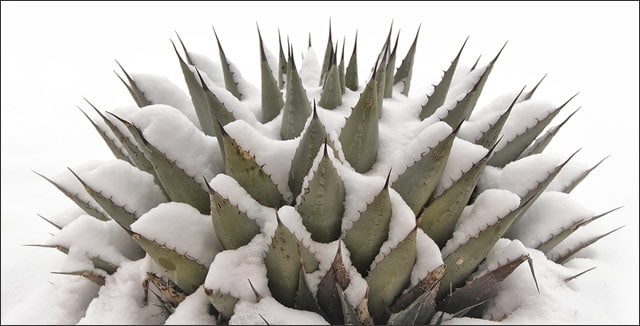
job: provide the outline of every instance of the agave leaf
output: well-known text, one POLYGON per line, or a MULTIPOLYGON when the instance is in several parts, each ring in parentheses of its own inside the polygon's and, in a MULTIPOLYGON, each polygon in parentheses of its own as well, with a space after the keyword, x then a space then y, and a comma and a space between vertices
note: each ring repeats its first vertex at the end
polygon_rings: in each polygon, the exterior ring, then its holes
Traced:
POLYGON ((230 65, 222 47, 220 41, 214 27, 213 31, 215 35, 218 47, 220 60, 222 68, 225 84, 226 89, 237 98, 242 101, 244 95, 240 93, 238 89, 238 84, 234 77, 234 73, 231 70, 230 65))
POLYGON ((299 249, 298 240, 292 232, 277 218, 278 224, 265 257, 265 263, 267 272, 268 286, 274 298, 286 306, 291 307, 295 306, 296 293, 299 287, 298 283, 299 279, 301 255, 299 249))
POLYGON ((186 61, 189 65, 195 66, 188 51, 187 50, 185 45, 178 33, 176 30, 176 35, 185 55, 186 61))
POLYGON ((325 49, 323 63, 322 65, 320 78, 318 86, 322 86, 323 81, 325 80, 325 76, 330 68, 330 63, 332 59, 333 55, 333 46, 331 26, 331 19, 329 22, 329 30, 327 44, 325 49))
POLYGON ((262 122, 265 123, 270 121, 278 115, 284 104, 281 91, 278 86, 278 82, 275 78, 274 75, 269 66, 266 56, 263 41, 259 29, 258 30, 260 50, 261 78, 262 85, 261 90, 262 122))
POLYGON ((410 325, 425 324, 428 320, 428 310, 433 310, 432 304, 435 299, 435 291, 430 292, 425 292, 415 300, 406 308, 398 313, 392 314, 387 322, 390 325, 410 325))
POLYGON ((207 183, 211 204, 211 215, 215 233, 222 246, 225 250, 232 249, 236 249, 249 243, 260 231, 258 224, 239 208, 210 187, 207 183))
POLYGON ((136 138, 135 131, 132 134, 133 125, 129 122, 112 113, 108 112, 107 113, 115 118, 123 124, 134 138, 133 141, 127 136, 110 120, 96 110, 101 116, 112 131, 117 137, 129 154, 133 165, 139 169, 150 174, 154 177, 154 182, 161 190, 165 198, 171 198, 158 176, 152 164, 146 156, 143 148, 141 148, 137 145, 141 140, 136 138))
POLYGON ((102 287, 105 283, 105 277, 92 271, 86 270, 81 270, 83 271, 67 272, 50 272, 53 274, 68 275, 81 276, 96 284, 102 287))
POLYGON ((342 92, 340 82, 340 76, 339 72, 338 67, 333 61, 325 80, 319 104, 326 109, 330 110, 334 109, 342 104, 342 92))
POLYGON ((311 114, 311 106, 301 79, 298 73, 293 55, 291 49, 289 56, 287 72, 286 93, 285 102, 283 112, 281 130, 280 134, 283 140, 292 139, 299 136, 303 129, 308 118, 311 114))
POLYGON ((531 90, 524 94, 524 95, 518 102, 526 101, 527 100, 531 99, 533 95, 544 79, 546 78, 547 74, 545 74, 539 81, 531 90))
POLYGON ((552 170, 549 173, 545 179, 536 182, 536 186, 532 188, 522 197, 522 201, 528 202, 528 204, 523 208, 522 213, 516 218, 516 222, 541 194, 559 173, 562 169, 580 150, 576 150, 569 158, 552 170))
POLYGON ((68 169, 82 185, 86 191, 110 216, 114 220, 130 234, 132 234, 130 225, 138 219, 139 215, 135 212, 131 212, 124 206, 119 205, 113 202, 112 199, 113 195, 108 194, 104 194, 101 190, 93 188, 84 181, 72 170, 69 167, 68 169))
POLYGON ((438 288, 445 271, 445 265, 443 264, 433 270, 423 279, 417 284, 398 298, 390 309, 392 315, 388 323, 391 324, 425 324, 432 316, 435 312, 435 299, 438 288))
POLYGON ((116 59, 117 66, 118 65, 124 74, 128 82, 128 83, 119 75, 116 72, 116 75, 122 82, 125 86, 136 103, 141 108, 152 104, 152 101, 148 99, 145 95, 143 91, 141 91, 137 85, 132 77, 127 72, 116 59))
POLYGON ((437 186, 445 167, 456 135, 460 126, 451 132, 448 136, 432 148, 422 153, 420 158, 405 170, 392 185, 416 215, 431 197, 437 186))
MULTIPOLYGON (((458 53, 454 59, 451 63, 449 67, 445 72, 442 79, 439 84, 435 86, 434 90, 428 99, 427 103, 423 105, 421 111, 419 115, 420 121, 431 115, 435 112, 437 108, 441 106, 445 102, 449 88, 453 79, 453 76, 457 67, 462 51, 467 42, 469 37, 467 37, 464 42, 458 53)), ((415 39, 414 44, 417 40, 417 34, 415 39)), ((397 73, 400 75, 400 72, 397 73)))
POLYGON ((479 62, 481 57, 482 57, 482 54, 480 54, 474 63, 471 67, 469 71, 471 72, 471 71, 475 70, 479 62))
POLYGON ((103 221, 108 221, 110 218, 102 213, 99 208, 94 206, 91 202, 83 200, 78 193, 73 192, 73 190, 65 188, 64 186, 41 174, 37 172, 33 171, 32 172, 43 178, 47 181, 53 185, 75 203, 86 213, 91 216, 103 221))
POLYGON ((400 82, 403 82, 403 89, 401 93, 407 97, 410 89, 413 67, 419 33, 421 27, 420 23, 413 42, 405 57, 402 61, 400 65, 395 74, 393 82, 394 85, 400 82))
POLYGON ((503 167, 510 162, 517 158, 533 141, 551 121, 560 111, 563 108, 578 94, 575 94, 562 105, 548 113, 543 119, 539 119, 533 127, 527 129, 513 139, 508 141, 506 144, 493 155, 488 164, 497 167, 503 167))
POLYGON ((177 164, 176 161, 169 159, 165 153, 161 151, 147 140, 137 126, 130 123, 125 124, 134 138, 144 149, 147 158, 152 164, 158 179, 166 191, 171 201, 186 203, 197 209, 203 214, 208 215, 210 212, 210 208, 209 194, 200 184, 195 181, 195 177, 190 175, 177 164))
POLYGON ((394 73, 396 58, 397 48, 399 37, 399 31, 396 40, 395 45, 391 51, 386 64, 385 77, 383 97, 386 98, 391 98, 392 96, 394 81, 394 73))
POLYGON ((486 148, 495 147, 496 142, 513 108, 524 89, 524 87, 514 99, 506 111, 490 126, 488 130, 483 132, 478 139, 473 142, 486 148))
POLYGON ((288 184, 295 198, 300 193, 304 177, 307 175, 320 148, 327 136, 325 127, 319 119, 317 113, 317 109, 314 101, 313 114, 309 125, 303 132, 302 137, 294 155, 289 173, 288 184))
POLYGON ((133 238, 149 255, 163 270, 165 275, 181 289, 188 294, 195 292, 199 286, 203 284, 208 272, 208 268, 202 265, 193 259, 176 251, 134 232, 133 238))
POLYGON ((389 308, 403 290, 409 285, 411 273, 417 254, 416 239, 417 225, 398 245, 398 246, 390 251, 388 255, 383 258, 369 274, 366 278, 367 283, 369 286, 369 309, 373 318, 376 323, 382 323, 389 319, 389 308))
POLYGON ((466 112, 465 120, 468 120, 479 98, 491 72, 497 60, 507 44, 507 41, 505 43, 498 53, 494 58, 488 65, 485 71, 478 82, 474 87, 474 91, 471 96, 467 104, 468 108, 466 112))
POLYGON ((507 277, 519 266, 530 258, 526 254, 520 256, 505 263, 496 269, 481 276, 468 281, 463 287, 457 289, 450 295, 439 302, 438 309, 449 313, 454 313, 468 307, 476 305, 490 298, 496 285, 503 281, 507 277))
POLYGON ((296 208, 302 218, 302 222, 311 234, 311 238, 315 241, 324 243, 328 243, 339 238, 341 231, 342 218, 344 211, 345 190, 343 182, 341 178, 328 155, 328 146, 325 141, 324 151, 323 156, 307 187, 301 197, 300 202, 296 208))
POLYGON ((35 214, 38 216, 42 219, 50 224, 59 230, 61 230, 63 227, 60 225, 50 220, 39 214, 35 214))
MULTIPOLYGON (((113 263, 107 261, 99 257, 89 257, 89 259, 95 268, 100 269, 104 271, 108 274, 111 275, 116 272, 119 266, 113 263)), ((67 255, 70 249, 62 245, 54 244, 45 244, 47 245, 39 244, 29 244, 23 246, 31 247, 50 248, 54 248, 63 253, 67 255)))
POLYGON ((287 72, 287 61, 283 50, 281 36, 280 31, 278 28, 279 48, 279 56, 278 69, 279 67, 278 74, 278 87, 279 89, 283 89, 285 85, 286 78, 287 72))
POLYGON ((236 120, 235 116, 226 107, 208 87, 198 69, 196 67, 196 70, 204 92, 209 114, 214 121, 214 133, 220 149, 223 160, 223 163, 226 159, 226 154, 224 150, 224 143, 222 133, 222 126, 223 126, 236 120))
POLYGON ((452 127, 456 126, 467 119, 473 110, 476 102, 479 96, 482 89, 483 83, 486 79, 490 70, 488 67, 483 73, 476 83, 473 85, 472 89, 467 92, 461 100, 457 101, 455 105, 452 109, 448 111, 446 116, 441 120, 448 123, 452 127))
POLYGON ((238 299, 234 297, 227 293, 224 293, 206 288, 204 288, 205 293, 210 302, 219 313, 218 318, 224 321, 228 321, 234 313, 234 309, 238 299))
POLYGON ((356 91, 359 85, 358 75, 357 54, 357 31, 354 42, 354 46, 351 57, 346 69, 345 76, 345 86, 351 90, 356 91))
POLYGON ((298 289, 296 293, 294 308, 299 310, 303 310, 315 312, 319 314, 323 315, 322 309, 320 307, 316 299, 310 289, 305 276, 304 262, 301 259, 300 265, 298 285, 298 289))
POLYGON ((389 47, 388 42, 385 48, 384 53, 379 61, 377 68, 374 71, 372 78, 376 77, 375 78, 376 84, 376 102, 377 119, 381 118, 382 114, 382 110, 384 94, 385 83, 386 77, 386 70, 387 62, 389 58, 389 47))
POLYGON ((345 62, 344 55, 344 50, 345 48, 346 36, 343 40, 341 55, 340 62, 338 66, 339 77, 341 89, 341 94, 345 94, 346 90, 345 77, 345 65, 344 60, 345 62))
POLYGON ((587 240, 580 243, 570 248, 564 252, 560 254, 554 255, 547 254, 547 258, 548 258, 555 262, 559 264, 563 264, 567 261, 574 255, 581 250, 596 242, 601 239, 614 232, 624 227, 625 226, 620 226, 610 231, 600 235, 592 237, 587 240))
POLYGON ((541 136, 537 137, 533 143, 529 146, 519 155, 518 159, 534 154, 541 153, 555 136, 561 128, 573 115, 579 111, 581 107, 578 108, 566 118, 566 119, 556 126, 553 127, 544 132, 541 136))
POLYGON ((536 248, 546 254, 547 253, 579 228, 585 226, 590 223, 623 207, 621 206, 600 214, 587 218, 581 220, 574 223, 566 228, 563 227, 553 232, 553 236, 546 241, 537 246, 536 248))
POLYGON ((595 266, 572 276, 565 279, 563 280, 566 282, 568 282, 582 275, 583 275, 588 272, 595 269, 598 266, 595 266))
POLYGON ((447 267, 447 271, 441 281, 440 287, 437 296, 439 299, 449 292, 450 287, 456 287, 462 284, 472 273, 480 263, 487 255, 496 243, 504 234, 510 226, 530 205, 534 199, 533 197, 527 200, 521 200, 521 204, 501 218, 497 219, 494 224, 490 225, 479 233, 476 237, 471 238, 446 257, 444 257, 444 263, 447 267))
POLYGON ((569 193, 581 182, 595 169, 605 160, 610 156, 607 156, 604 158, 592 167, 585 171, 576 178, 572 180, 570 184, 565 187, 562 191, 562 192, 567 193, 569 193))
POLYGON ((131 162, 125 151, 122 147, 118 146, 121 143, 117 139, 113 139, 108 135, 106 130, 101 126, 95 123, 83 110, 78 107, 83 114, 90 122, 94 127, 101 137, 104 140, 108 147, 117 159, 123 160, 127 162, 131 162))
POLYGON ((476 163, 446 190, 440 195, 436 197, 422 210, 418 216, 418 224, 427 235, 441 248, 452 235, 459 217, 467 204, 490 156, 495 148, 495 144, 485 156, 476 163))
POLYGON ((346 233, 344 239, 345 244, 351 254, 351 260, 354 267, 363 275, 367 275, 371 264, 378 253, 382 244, 388 239, 389 224, 391 219, 391 203, 389 195, 389 176, 386 181, 380 192, 376 195, 372 202, 368 204, 367 208, 353 224, 353 225, 346 233))
POLYGON ((327 317, 327 320, 332 324, 338 324, 343 323, 347 316, 344 313, 340 298, 340 292, 347 288, 350 282, 350 278, 342 260, 341 248, 342 246, 339 240, 337 252, 331 266, 327 272, 322 278, 318 286, 317 295, 318 304, 327 317))
POLYGON ((354 308, 345 297, 343 290, 339 288, 341 286, 337 283, 335 283, 335 287, 337 290, 337 292, 341 306, 342 313, 344 317, 342 321, 342 325, 358 325, 358 317, 355 309, 354 308))
POLYGON ((245 150, 222 128, 222 136, 224 141, 225 159, 225 173, 235 179, 256 201, 265 206, 276 208, 280 207, 284 202, 282 195, 273 181, 270 176, 266 174, 260 165, 256 162, 254 157, 249 152, 245 150))
POLYGON ((351 114, 347 119, 339 137, 346 160, 351 164, 357 172, 363 173, 369 170, 376 160, 378 148, 378 116, 376 103, 377 99, 377 92, 376 71, 362 93, 356 105, 352 110, 351 114))
POLYGON ((204 133, 209 136, 215 136, 214 121, 209 110, 206 97, 202 86, 198 81, 198 80, 190 69, 187 63, 181 57, 174 43, 172 42, 173 47, 178 57, 181 69, 186 82, 197 117, 203 132, 204 133))

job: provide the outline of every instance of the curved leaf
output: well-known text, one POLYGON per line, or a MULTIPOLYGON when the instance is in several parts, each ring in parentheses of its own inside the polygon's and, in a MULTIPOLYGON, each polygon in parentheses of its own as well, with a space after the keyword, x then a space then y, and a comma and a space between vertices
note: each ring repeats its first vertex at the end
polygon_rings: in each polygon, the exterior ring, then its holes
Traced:
POLYGON ((358 76, 357 53, 357 31, 354 42, 354 46, 351 57, 346 69, 345 76, 345 86, 353 91, 357 91, 359 84, 358 76))
POLYGON ((445 167, 456 135, 460 126, 459 126, 435 146, 422 153, 420 159, 416 161, 404 171, 392 185, 416 215, 431 197, 438 184, 445 167))
POLYGON ((403 89, 401 93, 407 97, 410 89, 415 55, 417 46, 417 42, 421 26, 420 24, 417 31, 413 42, 405 57, 398 68, 394 77, 393 82, 394 85, 400 82, 403 82, 403 89))
POLYGON ((311 238, 315 241, 325 243, 331 242, 339 238, 341 230, 342 218, 344 211, 345 190, 343 182, 341 178, 328 155, 328 145, 325 143, 323 156, 317 168, 301 196, 301 200, 296 209, 301 215, 303 224, 311 234, 311 238))
POLYGON ((169 159, 166 154, 161 151, 147 140, 139 129, 134 125, 129 122, 126 126, 139 144, 144 148, 146 156, 152 164, 157 176, 167 193, 171 201, 186 203, 197 209, 203 214, 210 214, 210 205, 209 194, 199 183, 195 181, 195 177, 190 175, 173 160, 169 159))
POLYGON ((411 272, 417 256, 416 238, 417 226, 397 245, 397 247, 391 250, 388 255, 383 258, 369 274, 366 278, 367 283, 369 286, 369 309, 373 318, 376 323, 384 323, 389 317, 389 311, 390 307, 403 290, 409 285, 410 281, 411 272))
POLYGON ((222 47, 219 39, 215 29, 213 29, 216 39, 218 47, 220 60, 226 89, 237 98, 242 101, 243 94, 240 93, 238 89, 238 84, 234 77, 234 72, 231 71, 230 65, 222 47))
POLYGON ((262 205, 275 208, 279 208, 284 202, 282 195, 269 175, 267 175, 251 154, 245 150, 222 128, 222 136, 224 141, 225 161, 225 173, 233 178, 257 201, 262 205))
POLYGON ((452 235, 459 217, 467 204, 490 156, 496 145, 480 160, 476 163, 448 188, 440 195, 432 200, 422 211, 418 216, 418 223, 421 229, 441 248, 452 235))
POLYGON ((351 164, 357 172, 363 173, 371 169, 376 159, 378 148, 378 116, 376 103, 377 99, 377 91, 376 72, 374 74, 361 95, 356 105, 347 119, 339 137, 346 160, 351 164))
POLYGON ((274 75, 269 66, 265 53, 263 41, 259 30, 258 30, 260 53, 261 77, 261 95, 262 117, 262 122, 264 123, 270 121, 278 115, 284 104, 283 98, 278 85, 278 81, 275 79, 274 75))
POLYGON ((289 175, 288 184, 294 196, 297 197, 300 193, 304 177, 307 175, 320 148, 327 136, 326 129, 318 117, 315 101, 312 118, 309 125, 305 130, 292 160, 289 175))
MULTIPOLYGON (((467 37, 464 42, 455 58, 451 63, 449 67, 444 73, 443 77, 439 84, 435 86, 434 90, 430 96, 428 97, 428 101, 422 107, 421 111, 419 115, 420 120, 423 120, 427 117, 431 116, 436 110, 439 107, 445 102, 449 89, 463 49, 467 42, 469 37, 467 37)), ((417 40, 417 34, 416 36, 416 41, 414 41, 414 45, 417 40)), ((398 71, 398 75, 400 74, 398 71)))
POLYGON ((295 61, 291 51, 290 50, 287 71, 286 92, 285 103, 283 109, 282 123, 280 135, 283 140, 292 139, 299 136, 304 128, 305 124, 311 113, 311 106, 301 79, 296 68, 295 61))
POLYGON ((391 219, 391 203, 389 193, 389 176, 381 190, 367 207, 365 211, 361 213, 359 218, 354 222, 352 227, 346 233, 344 239, 345 244, 351 254, 351 260, 354 267, 363 275, 367 275, 371 264, 378 253, 382 244, 388 239, 389 224, 391 219))
POLYGON ((203 284, 208 272, 208 268, 200 264, 194 260, 152 240, 148 239, 134 232, 133 238, 149 255, 163 270, 165 275, 171 279, 179 288, 189 294, 195 292, 199 286, 203 284))
POLYGON ((537 122, 533 127, 528 128, 513 139, 508 141, 505 145, 494 153, 488 164, 497 167, 503 167, 510 162, 516 159, 534 140, 551 121, 577 94, 576 94, 563 104, 550 112, 542 119, 537 120, 537 122))
POLYGON ((225 250, 232 249, 236 249, 249 243, 260 231, 260 229, 256 221, 248 217, 246 213, 240 210, 239 208, 210 187, 207 182, 211 204, 211 215, 215 233, 217 238, 222 246, 225 250))

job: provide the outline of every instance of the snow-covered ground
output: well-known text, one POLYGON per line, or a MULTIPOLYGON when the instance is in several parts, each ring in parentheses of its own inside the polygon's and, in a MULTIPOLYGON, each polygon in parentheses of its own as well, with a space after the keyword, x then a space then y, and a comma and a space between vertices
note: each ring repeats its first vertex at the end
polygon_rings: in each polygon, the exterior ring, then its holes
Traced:
MULTIPOLYGON (((481 63, 486 63, 505 42, 509 41, 488 82, 479 106, 506 92, 532 84, 548 73, 536 96, 559 102, 580 91, 575 101, 583 106, 552 142, 548 149, 569 154, 582 147, 576 159, 591 166, 607 155, 612 155, 571 194, 594 213, 625 206, 588 227, 606 231, 621 225, 627 226, 587 249, 566 265, 577 271, 597 266, 594 270, 572 281, 569 286, 555 286, 553 278, 540 278, 541 294, 531 290, 531 284, 517 284, 529 276, 522 265, 506 283, 510 291, 522 291, 518 300, 508 292, 491 312, 504 323, 638 323, 638 3, 401 3, 239 3, 13 3, 2 2, 1 208, 2 260, 2 323, 74 323, 81 319, 82 304, 97 294, 98 289, 71 283, 66 292, 54 292, 55 283, 70 282, 67 277, 48 273, 63 267, 63 255, 55 250, 20 246, 24 244, 44 243, 55 229, 36 216, 54 217, 73 203, 30 170, 50 176, 87 161, 112 159, 110 153, 96 132, 75 106, 87 107, 82 95, 103 110, 133 103, 111 70, 116 69, 115 58, 131 72, 147 72, 164 76, 184 88, 180 69, 169 40, 178 32, 190 50, 216 57, 217 51, 211 25, 215 27, 227 54, 253 83, 259 79, 258 46, 255 23, 259 23, 265 43, 274 53, 277 45, 277 28, 290 39, 297 54, 305 50, 309 30, 316 51, 324 50, 330 16, 335 41, 345 36, 348 50, 358 28, 359 78, 364 82, 393 19, 395 30, 402 30, 398 53, 406 53, 418 25, 422 24, 411 95, 421 97, 440 76, 467 35, 471 36, 461 60, 470 66, 481 53, 481 63), (514 311, 503 320, 503 311, 514 311)), ((536 265, 538 275, 561 275, 554 265, 536 265)), ((123 322, 149 322, 123 315, 123 322)), ((533 260, 544 260, 537 252, 532 253, 533 260)), ((479 321, 462 319, 455 322, 472 323, 479 321)), ((175 315, 173 321, 190 320, 175 315)))

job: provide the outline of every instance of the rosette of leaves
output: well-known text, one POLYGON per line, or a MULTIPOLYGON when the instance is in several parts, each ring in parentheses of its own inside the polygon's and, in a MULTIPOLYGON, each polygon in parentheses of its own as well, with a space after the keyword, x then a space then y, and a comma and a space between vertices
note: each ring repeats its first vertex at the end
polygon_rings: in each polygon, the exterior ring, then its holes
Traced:
MULTIPOLYGON (((268 51, 258 30, 261 86, 258 90, 244 80, 236 66, 229 60, 218 37, 219 63, 187 49, 181 39, 174 47, 188 92, 157 76, 130 74, 122 68, 118 75, 135 101, 136 107, 103 112, 91 104, 98 118, 88 117, 115 156, 115 161, 76 168, 49 180, 87 214, 66 224, 51 222, 61 231, 43 246, 86 253, 86 267, 63 273, 83 276, 102 286, 124 264, 149 256, 168 286, 157 296, 171 314, 185 296, 203 290, 212 305, 211 313, 222 323, 256 313, 252 309, 266 301, 292 309, 309 311, 334 324, 409 324, 438 322, 438 311, 460 316, 470 313, 481 316, 483 303, 495 294, 496 285, 529 258, 527 248, 539 249, 560 264, 604 235, 586 240, 553 254, 552 250, 574 231, 605 214, 574 216, 569 223, 557 223, 533 234, 518 224, 531 223, 545 206, 539 197, 558 192, 570 200, 570 191, 596 167, 565 173, 561 181, 556 180, 574 155, 556 161, 544 158, 543 150, 569 118, 553 126, 552 121, 574 97, 559 105, 544 105, 532 98, 539 84, 493 101, 486 110, 475 106, 503 49, 485 66, 461 67, 459 63, 466 39, 439 82, 424 101, 409 98, 420 29, 401 61, 390 29, 385 41, 365 83, 359 84, 356 36, 348 63, 345 59, 345 42, 334 44, 331 30, 320 65, 310 44, 301 64, 296 63, 293 45, 280 43, 277 58, 268 51), (100 240, 116 254, 104 255, 86 236, 73 236, 80 221, 95 228, 119 229, 119 236, 100 240), (176 245, 170 232, 188 240, 176 245), (151 231, 159 223, 171 232, 151 231), (535 161, 536 171, 527 170, 535 161)), ((282 322, 258 315, 262 322, 282 322)))

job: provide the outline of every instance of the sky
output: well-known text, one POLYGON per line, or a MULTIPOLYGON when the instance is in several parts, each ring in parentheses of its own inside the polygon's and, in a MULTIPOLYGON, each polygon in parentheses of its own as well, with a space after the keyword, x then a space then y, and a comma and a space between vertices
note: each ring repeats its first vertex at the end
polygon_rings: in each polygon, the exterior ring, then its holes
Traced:
POLYGON ((612 155, 574 191, 574 196, 598 213, 620 206, 625 207, 602 222, 604 230, 621 225, 627 226, 598 244, 615 251, 606 263, 620 263, 619 289, 632 288, 622 312, 627 311, 629 323, 637 323, 638 285, 638 2, 367 2, 210 2, 119 2, 2 2, 1 14, 1 159, 2 317, 18 310, 18 303, 29 298, 26 285, 47 283, 50 272, 60 267, 61 255, 18 246, 27 243, 42 243, 53 229, 35 215, 54 216, 71 204, 61 193, 30 170, 51 176, 85 161, 111 159, 110 152, 77 107, 88 109, 84 96, 102 110, 132 104, 130 97, 113 72, 117 59, 128 71, 161 74, 184 88, 182 76, 170 42, 177 32, 190 50, 217 57, 213 25, 227 53, 251 82, 259 78, 256 22, 266 44, 276 51, 278 28, 284 37, 288 36, 297 54, 306 47, 309 32, 318 53, 324 50, 330 17, 335 41, 346 37, 347 57, 357 29, 361 83, 366 77, 391 23, 395 31, 400 30, 399 52, 404 56, 417 29, 421 25, 412 95, 422 95, 448 65, 466 37, 470 36, 461 60, 469 66, 480 55, 485 64, 508 41, 480 100, 480 105, 503 93, 536 83, 544 74, 548 75, 539 90, 539 96, 560 102, 579 92, 572 109, 583 106, 552 142, 549 149, 570 153, 582 147, 577 159, 592 165, 608 155, 612 155))

